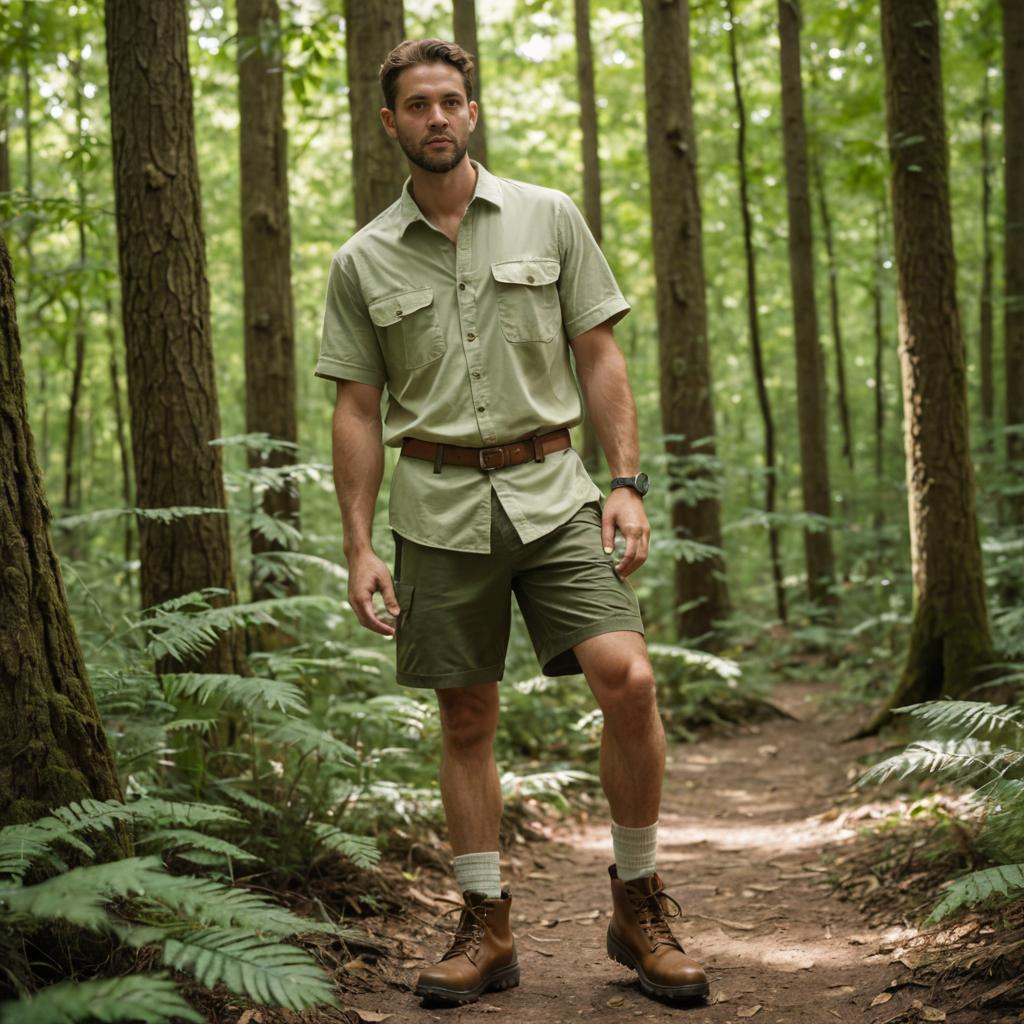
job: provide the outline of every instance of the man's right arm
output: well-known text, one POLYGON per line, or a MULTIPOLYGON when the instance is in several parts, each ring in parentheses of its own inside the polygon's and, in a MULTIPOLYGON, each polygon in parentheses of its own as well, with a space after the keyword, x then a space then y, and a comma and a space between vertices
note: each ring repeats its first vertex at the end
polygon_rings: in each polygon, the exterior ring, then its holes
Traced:
POLYGON ((397 615, 400 610, 395 594, 391 573, 372 547, 372 527, 375 504, 383 476, 384 456, 380 410, 381 388, 349 380, 339 380, 332 425, 332 449, 334 482, 341 512, 344 539, 343 548, 349 569, 348 600, 359 621, 364 627, 387 636, 395 635, 394 627, 378 618, 372 607, 373 594, 379 591, 390 614, 397 615))

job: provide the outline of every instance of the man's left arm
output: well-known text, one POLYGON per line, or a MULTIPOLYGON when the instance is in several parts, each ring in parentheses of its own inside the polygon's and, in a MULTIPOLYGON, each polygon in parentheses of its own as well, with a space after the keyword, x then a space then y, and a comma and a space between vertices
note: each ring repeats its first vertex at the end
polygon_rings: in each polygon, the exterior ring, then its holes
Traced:
MULTIPOLYGON (((606 321, 571 339, 577 374, 586 404, 613 477, 634 476, 639 472, 639 446, 636 407, 629 383, 625 358, 614 338, 610 320, 606 321)), ((605 502, 602 523, 602 543, 607 554, 612 551, 616 529, 623 535, 626 545, 624 554, 615 567, 620 576, 627 576, 647 560, 649 548, 650 528, 641 496, 631 487, 620 487, 611 491, 605 502)))

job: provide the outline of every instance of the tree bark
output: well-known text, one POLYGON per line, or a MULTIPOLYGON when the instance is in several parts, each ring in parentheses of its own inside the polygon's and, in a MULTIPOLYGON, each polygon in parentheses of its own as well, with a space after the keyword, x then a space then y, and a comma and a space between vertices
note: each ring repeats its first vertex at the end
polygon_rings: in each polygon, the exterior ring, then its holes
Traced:
MULTIPOLYGON (((598 124, 591 41, 589 0, 575 0, 575 35, 577 51, 576 67, 581 128, 585 219, 597 243, 601 246, 603 229, 602 220, 600 162, 598 146, 598 124)), ((582 459, 589 473, 596 475, 600 469, 600 454, 598 441, 589 412, 585 409, 582 430, 582 459)))
POLYGON ((875 436, 874 461, 876 492, 876 500, 873 524, 876 531, 880 531, 884 523, 884 503, 883 499, 885 484, 884 461, 885 396, 884 391, 884 354, 886 346, 884 329, 883 300, 884 261, 883 244, 883 224, 885 220, 885 201, 883 196, 875 217, 875 267, 872 287, 873 329, 875 343, 874 360, 874 432, 875 436))
MULTIPOLYGON (((804 512, 826 518, 830 516, 830 493, 826 423, 824 408, 825 387, 815 294, 808 164, 801 75, 799 13, 796 0, 778 0, 784 149, 786 166, 790 277, 793 308, 802 491, 804 512)), ((809 597, 816 605, 827 607, 836 604, 834 557, 830 529, 804 529, 804 545, 809 597)))
POLYGON ((764 499, 776 611, 779 621, 788 620, 776 509, 777 476, 774 421, 765 376, 759 324, 756 258, 753 237, 753 222, 750 210, 746 148, 746 116, 739 71, 736 37, 737 25, 731 0, 725 0, 730 29, 728 33, 732 79, 737 113, 737 154, 747 282, 747 309, 754 380, 763 429, 764 465, 764 499))
MULTIPOLYGON (((188 24, 184 0, 106 0, 106 18, 116 210, 134 470, 138 505, 144 509, 183 506, 225 509, 221 447, 209 443, 221 433, 215 380, 187 44, 188 24)), ((223 588, 228 602, 234 601, 235 585, 228 521, 225 514, 211 513, 180 518, 167 525, 146 519, 140 521, 141 595, 145 607, 206 587, 223 588)), ((242 633, 235 631, 222 637, 207 656, 188 668, 226 673, 245 672, 242 633)))
POLYGON ((475 83, 474 98, 478 105, 479 110, 477 123, 469 141, 469 156, 489 168, 485 116, 482 98, 482 84, 481 61, 478 45, 476 5, 475 0, 453 0, 453 21, 454 41, 472 55, 475 66, 475 83))
MULTIPOLYGON (((662 422, 669 463, 671 518, 674 537, 721 547, 720 508, 713 474, 704 467, 715 454, 712 394, 708 348, 701 218, 698 190, 696 145, 691 100, 688 8, 685 0, 643 0, 647 134, 659 346, 662 422)), ((729 611, 723 558, 716 556, 689 564, 677 557, 674 578, 674 597, 677 631, 682 638, 703 639, 713 636, 714 624, 729 611)))
POLYGON ((49 533, 50 516, 28 420, 11 262, 4 239, 0 238, 0 577, 0 804, 0 826, 31 821, 57 807, 86 798, 123 799, 108 741, 101 722, 66 599, 60 567, 49 533))
POLYGON ((844 351, 841 324, 838 282, 838 266, 836 258, 831 219, 820 156, 815 155, 812 165, 818 199, 819 211, 827 254, 829 285, 829 301, 830 321, 835 350, 837 395, 837 403, 843 440, 842 454, 852 471, 855 462, 850 411, 847 392, 844 351))
MULTIPOLYGON (((277 0, 238 0, 241 206, 246 382, 246 431, 265 434, 287 446, 264 454, 250 447, 248 454, 249 468, 279 468, 294 464, 297 435, 293 301, 290 273, 290 230, 279 11, 277 0)), ((285 547, 254 529, 250 536, 252 556, 252 593, 255 600, 295 591, 294 583, 260 557, 285 547)), ((288 484, 278 489, 268 489, 258 496, 263 513, 297 527, 300 502, 296 485, 288 484)))
POLYGON ((900 310, 899 319, 911 549, 915 604, 909 651, 899 685, 872 727, 882 724, 891 708, 947 696, 962 696, 980 681, 976 673, 991 657, 991 643, 975 509, 975 484, 969 449, 965 351, 957 304, 940 57, 939 16, 936 0, 882 0, 882 28, 893 213, 900 310))
POLYGON ((1018 491, 1008 504, 1010 519, 1015 524, 1024 524, 1024 6, 1017 0, 1003 0, 1004 90, 1004 154, 1005 221, 1004 252, 1005 296, 1005 383, 1007 436, 1007 462, 1018 491))
POLYGON ((379 84, 379 68, 387 53, 404 38, 403 0, 345 0, 346 46, 352 144, 352 163, 356 224, 361 228, 398 198, 407 175, 403 156, 397 143, 387 136, 379 117, 383 101, 379 84))

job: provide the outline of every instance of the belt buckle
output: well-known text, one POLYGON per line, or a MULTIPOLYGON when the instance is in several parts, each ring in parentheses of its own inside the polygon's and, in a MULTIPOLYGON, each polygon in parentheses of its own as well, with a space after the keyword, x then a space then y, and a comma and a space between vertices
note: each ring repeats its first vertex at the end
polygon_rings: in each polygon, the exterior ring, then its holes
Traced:
POLYGON ((482 471, 491 471, 502 468, 507 464, 506 457, 506 452, 504 448, 499 446, 488 448, 482 448, 479 452, 479 464, 482 471), (489 457, 496 454, 500 459, 492 464, 489 457))

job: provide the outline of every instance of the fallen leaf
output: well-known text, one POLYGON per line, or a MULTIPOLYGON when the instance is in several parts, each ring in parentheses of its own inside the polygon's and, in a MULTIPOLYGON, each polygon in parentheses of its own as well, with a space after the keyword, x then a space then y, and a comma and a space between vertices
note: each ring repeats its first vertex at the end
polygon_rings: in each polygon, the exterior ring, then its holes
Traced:
POLYGON ((263 1019, 261 1012, 257 1009, 253 1008, 248 1008, 243 1013, 236 1024, 251 1024, 252 1021, 256 1024, 260 1024, 263 1019))
POLYGON ((921 1020, 935 1022, 946 1021, 946 1014, 943 1010, 929 1006, 923 1006, 921 1012, 921 1020))
POLYGON ((384 1013, 352 1007, 347 1007, 345 1011, 355 1013, 361 1022, 365 1022, 365 1024, 373 1024, 384 1021, 394 1016, 392 1013, 384 1013))
POLYGON ((530 947, 525 947, 526 951, 538 954, 549 958, 555 955, 549 951, 543 949, 539 949, 530 947))
POLYGON ((779 890, 781 886, 772 884, 754 883, 749 883, 748 888, 759 892, 768 893, 779 890))
POLYGON ((550 881, 557 881, 556 877, 548 873, 537 871, 527 873, 526 878, 528 879, 550 881))
POLYGON ((541 937, 527 932, 528 937, 534 941, 544 943, 557 943, 562 941, 562 938, 552 937, 541 937))
POLYGON ((888 992, 880 992, 871 1001, 870 1006, 872 1007, 886 1003, 892 998, 892 993, 888 992))
MULTIPOLYGON (((412 959, 403 961, 401 965, 403 969, 409 969, 417 966, 422 962, 422 958, 418 959, 412 959)), ((239 1024, 243 1024, 240 1021, 239 1024)))
POLYGON ((484 1012, 501 1012, 501 1007, 493 1004, 478 1002, 477 1007, 484 1012))
POLYGON ((737 1017, 748 1018, 752 1017, 759 1012, 762 1007, 760 1003, 752 1007, 744 1009, 738 1009, 736 1012, 737 1017))
POLYGON ((621 995, 611 997, 607 1001, 607 1005, 610 1007, 616 1007, 623 1006, 625 1002, 625 997, 621 995))
POLYGON ((590 912, 576 915, 574 919, 578 921, 583 920, 595 920, 601 915, 601 911, 596 909, 590 912))
POLYGON ((711 1004, 723 1003, 730 1000, 731 997, 726 993, 719 990, 715 992, 715 994, 711 1000, 711 1004))

